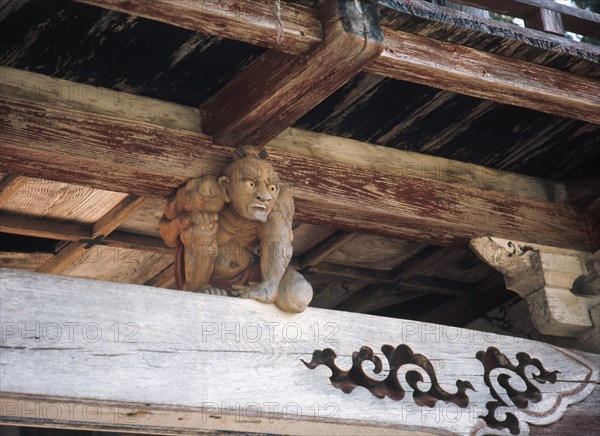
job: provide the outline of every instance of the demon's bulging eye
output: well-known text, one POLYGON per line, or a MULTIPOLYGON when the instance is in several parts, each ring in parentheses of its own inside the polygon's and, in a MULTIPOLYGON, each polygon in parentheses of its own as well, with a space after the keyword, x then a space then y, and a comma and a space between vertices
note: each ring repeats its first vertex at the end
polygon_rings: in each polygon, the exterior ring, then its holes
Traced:
POLYGON ((269 188, 269 191, 273 193, 277 192, 278 188, 278 186, 276 185, 269 185, 268 190, 269 188))
POLYGON ((245 183, 248 188, 253 189, 255 188, 255 182, 251 180, 245 180, 245 183))

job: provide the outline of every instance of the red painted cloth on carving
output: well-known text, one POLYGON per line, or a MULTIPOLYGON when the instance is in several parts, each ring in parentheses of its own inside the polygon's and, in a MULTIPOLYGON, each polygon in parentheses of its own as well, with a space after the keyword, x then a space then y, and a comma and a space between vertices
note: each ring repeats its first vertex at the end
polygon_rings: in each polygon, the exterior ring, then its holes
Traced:
POLYGON ((210 285, 216 288, 226 290, 230 296, 234 285, 247 285, 253 282, 259 283, 262 279, 260 268, 260 264, 256 259, 243 270, 238 274, 230 278, 222 278, 222 279, 211 277, 210 285))
MULTIPOLYGON (((230 278, 224 278, 220 279, 212 277, 210 281, 210 285, 216 288, 226 290, 230 296, 233 289, 233 285, 247 285, 252 282, 260 282, 262 278, 260 270, 260 264, 259 259, 257 256, 247 267, 238 274, 230 278)), ((185 248, 178 237, 176 241, 175 259, 175 263, 174 267, 175 271, 175 276, 177 289, 182 290, 185 283, 185 265, 184 256, 185 248)))

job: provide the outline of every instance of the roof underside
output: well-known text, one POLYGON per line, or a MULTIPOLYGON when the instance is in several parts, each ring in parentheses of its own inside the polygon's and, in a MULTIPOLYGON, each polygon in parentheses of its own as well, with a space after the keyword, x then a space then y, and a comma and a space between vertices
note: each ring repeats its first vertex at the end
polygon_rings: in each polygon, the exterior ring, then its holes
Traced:
MULTIPOLYGON (((413 83, 361 73, 297 121, 295 127, 489 167, 556 181, 587 180, 598 176, 600 125, 549 115, 529 109, 510 106, 413 83)), ((51 1, 22 1, 10 12, 0 11, 0 65, 190 106, 197 108, 266 50, 262 47, 212 36, 125 14, 65 0, 51 1)), ((481 288, 487 284, 490 289, 502 285, 501 278, 463 246, 438 249, 419 243, 366 234, 351 237, 305 274, 315 289, 314 306, 380 313, 450 323, 445 317, 430 318, 426 316, 447 301, 472 301, 473 309, 455 323, 467 323, 481 314, 481 288), (425 262, 417 273, 399 283, 391 279, 406 261, 421 254, 425 262)), ((30 179, 2 207, 3 211, 24 216, 92 225, 127 195, 42 179, 30 179)), ((149 283, 171 266, 171 254, 95 245, 81 258, 64 270, 62 274, 142 284, 149 283)), ((35 270, 65 245, 61 241, 2 234, 2 265, 35 270)), ((117 230, 159 238, 157 225, 164 206, 164 199, 151 199, 117 230)), ((337 229, 304 222, 295 224, 294 255, 301 257, 327 238, 339 236, 337 229)), ((389 12, 383 12, 386 23, 400 25, 401 19, 389 12)), ((485 298, 499 304, 507 297, 485 298)), ((568 70, 572 66, 564 62, 562 68, 568 70)), ((411 29, 418 34, 416 23, 411 29)), ((3 168, 4 176, 11 170, 3 168)))

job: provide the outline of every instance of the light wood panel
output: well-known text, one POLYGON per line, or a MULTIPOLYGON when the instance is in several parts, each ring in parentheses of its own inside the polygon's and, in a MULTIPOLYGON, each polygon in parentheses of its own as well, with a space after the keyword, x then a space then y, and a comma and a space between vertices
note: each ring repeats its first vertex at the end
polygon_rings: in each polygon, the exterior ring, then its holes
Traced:
POLYGON ((86 250, 84 254, 63 270, 60 274, 71 276, 97 279, 123 283, 144 284, 173 263, 173 256, 115 247, 94 246, 86 250))
POLYGON ((424 248, 423 244, 417 244, 395 239, 388 238, 369 235, 361 235, 352 241, 339 248, 328 257, 327 261, 343 265, 367 268, 387 271, 391 270, 424 248))
POLYGON ((126 194, 91 188, 92 187, 59 182, 37 178, 29 178, 26 182, 2 207, 3 211, 33 217, 93 224, 127 195, 126 194))
MULTIPOLYGON (((467 435, 489 432, 488 423, 495 425, 493 412, 487 422, 478 417, 487 415, 486 405, 505 393, 505 388, 497 384, 497 372, 522 377, 523 383, 512 386, 520 392, 533 385, 540 400, 507 405, 505 410, 519 418, 515 429, 526 435, 530 425, 549 425, 569 415, 570 405, 585 400, 595 390, 600 368, 597 354, 578 354, 543 343, 472 331, 409 321, 309 308, 304 313, 291 315, 255 301, 88 280, 3 270, 0 315, 5 322, 0 357, 4 377, 1 388, 4 423, 68 428, 83 425, 97 429, 173 433, 207 430, 245 431, 276 434, 381 434, 411 431, 467 435), (338 357, 335 363, 348 369, 352 353, 367 345, 385 359, 379 351, 384 344, 400 348, 424 366, 416 370, 430 383, 406 383, 405 368, 390 377, 407 395, 396 401, 378 398, 363 387, 346 394, 332 386, 331 372, 322 366, 310 370, 299 360, 310 361, 314 351, 332 348, 338 357), (76 414, 63 413, 52 417, 38 413, 21 413, 34 402, 45 411, 44 404, 72 405, 76 414), (459 379, 471 384, 463 387, 467 402, 451 403, 459 379), (558 371, 544 383, 533 383, 529 365, 538 366, 536 381, 558 371), (426 406, 418 398, 436 395, 435 391, 445 392, 426 406), (81 413, 82 406, 94 404, 96 415, 81 413), (235 418, 236 403, 245 410, 242 421, 235 418), (119 407, 119 419, 111 419, 110 408, 119 407), (290 423, 290 403, 297 405, 290 423), (272 406, 268 415, 264 414, 266 400, 272 406), (519 369, 516 354, 525 360, 519 369)), ((389 367, 384 363, 386 371, 374 376, 371 364, 364 364, 365 377, 383 380, 389 367)))

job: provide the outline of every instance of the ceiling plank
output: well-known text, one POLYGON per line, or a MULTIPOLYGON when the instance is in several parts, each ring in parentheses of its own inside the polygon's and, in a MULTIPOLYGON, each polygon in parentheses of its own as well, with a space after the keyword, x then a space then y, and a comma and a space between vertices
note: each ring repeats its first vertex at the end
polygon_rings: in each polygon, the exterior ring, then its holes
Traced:
POLYGON ((364 1, 347 2, 335 0, 328 0, 321 5, 322 23, 325 35, 323 42, 312 51, 303 56, 290 55, 272 50, 265 54, 228 83, 201 107, 203 132, 212 135, 215 143, 233 146, 245 144, 261 146, 272 139, 362 70, 364 66, 379 55, 383 49, 383 36, 378 20, 377 6, 364 1))
MULTIPOLYGON (((296 201, 296 216, 299 221, 332 226, 345 230, 379 234, 441 246, 464 244, 474 237, 489 234, 546 245, 590 251, 590 241, 582 210, 570 206, 509 195, 494 190, 493 182, 488 189, 438 181, 437 177, 423 178, 406 175, 401 171, 380 171, 373 162, 367 148, 362 155, 363 165, 352 165, 336 160, 320 159, 309 153, 301 154, 269 146, 270 160, 277 171, 282 174, 296 201)), ((67 110, 20 97, 5 95, 0 100, 0 121, 2 153, 0 163, 11 172, 138 195, 166 197, 189 178, 209 174, 217 175, 231 157, 231 148, 213 144, 210 137, 191 131, 163 127, 120 117, 95 114, 90 110, 67 110)))
POLYGON ((391 271, 387 273, 387 284, 383 285, 375 285, 369 286, 348 298, 335 308, 339 310, 359 311, 369 308, 369 310, 376 310, 418 297, 422 295, 422 290, 414 290, 398 295, 399 299, 393 298, 383 298, 389 294, 397 295, 398 288, 405 288, 404 283, 435 262, 439 261, 441 257, 442 249, 434 246, 430 246, 425 248, 401 264, 391 271), (379 301, 376 308, 373 309, 373 302, 379 301))
POLYGON ((309 269, 315 267, 327 258, 327 257, 338 249, 354 239, 358 235, 355 233, 351 233, 343 231, 336 231, 335 233, 328 237, 310 250, 302 255, 299 260, 300 269, 309 269))
POLYGON ((27 182, 29 178, 16 174, 7 174, 0 182, 0 208, 6 204, 10 198, 24 186, 27 182))

